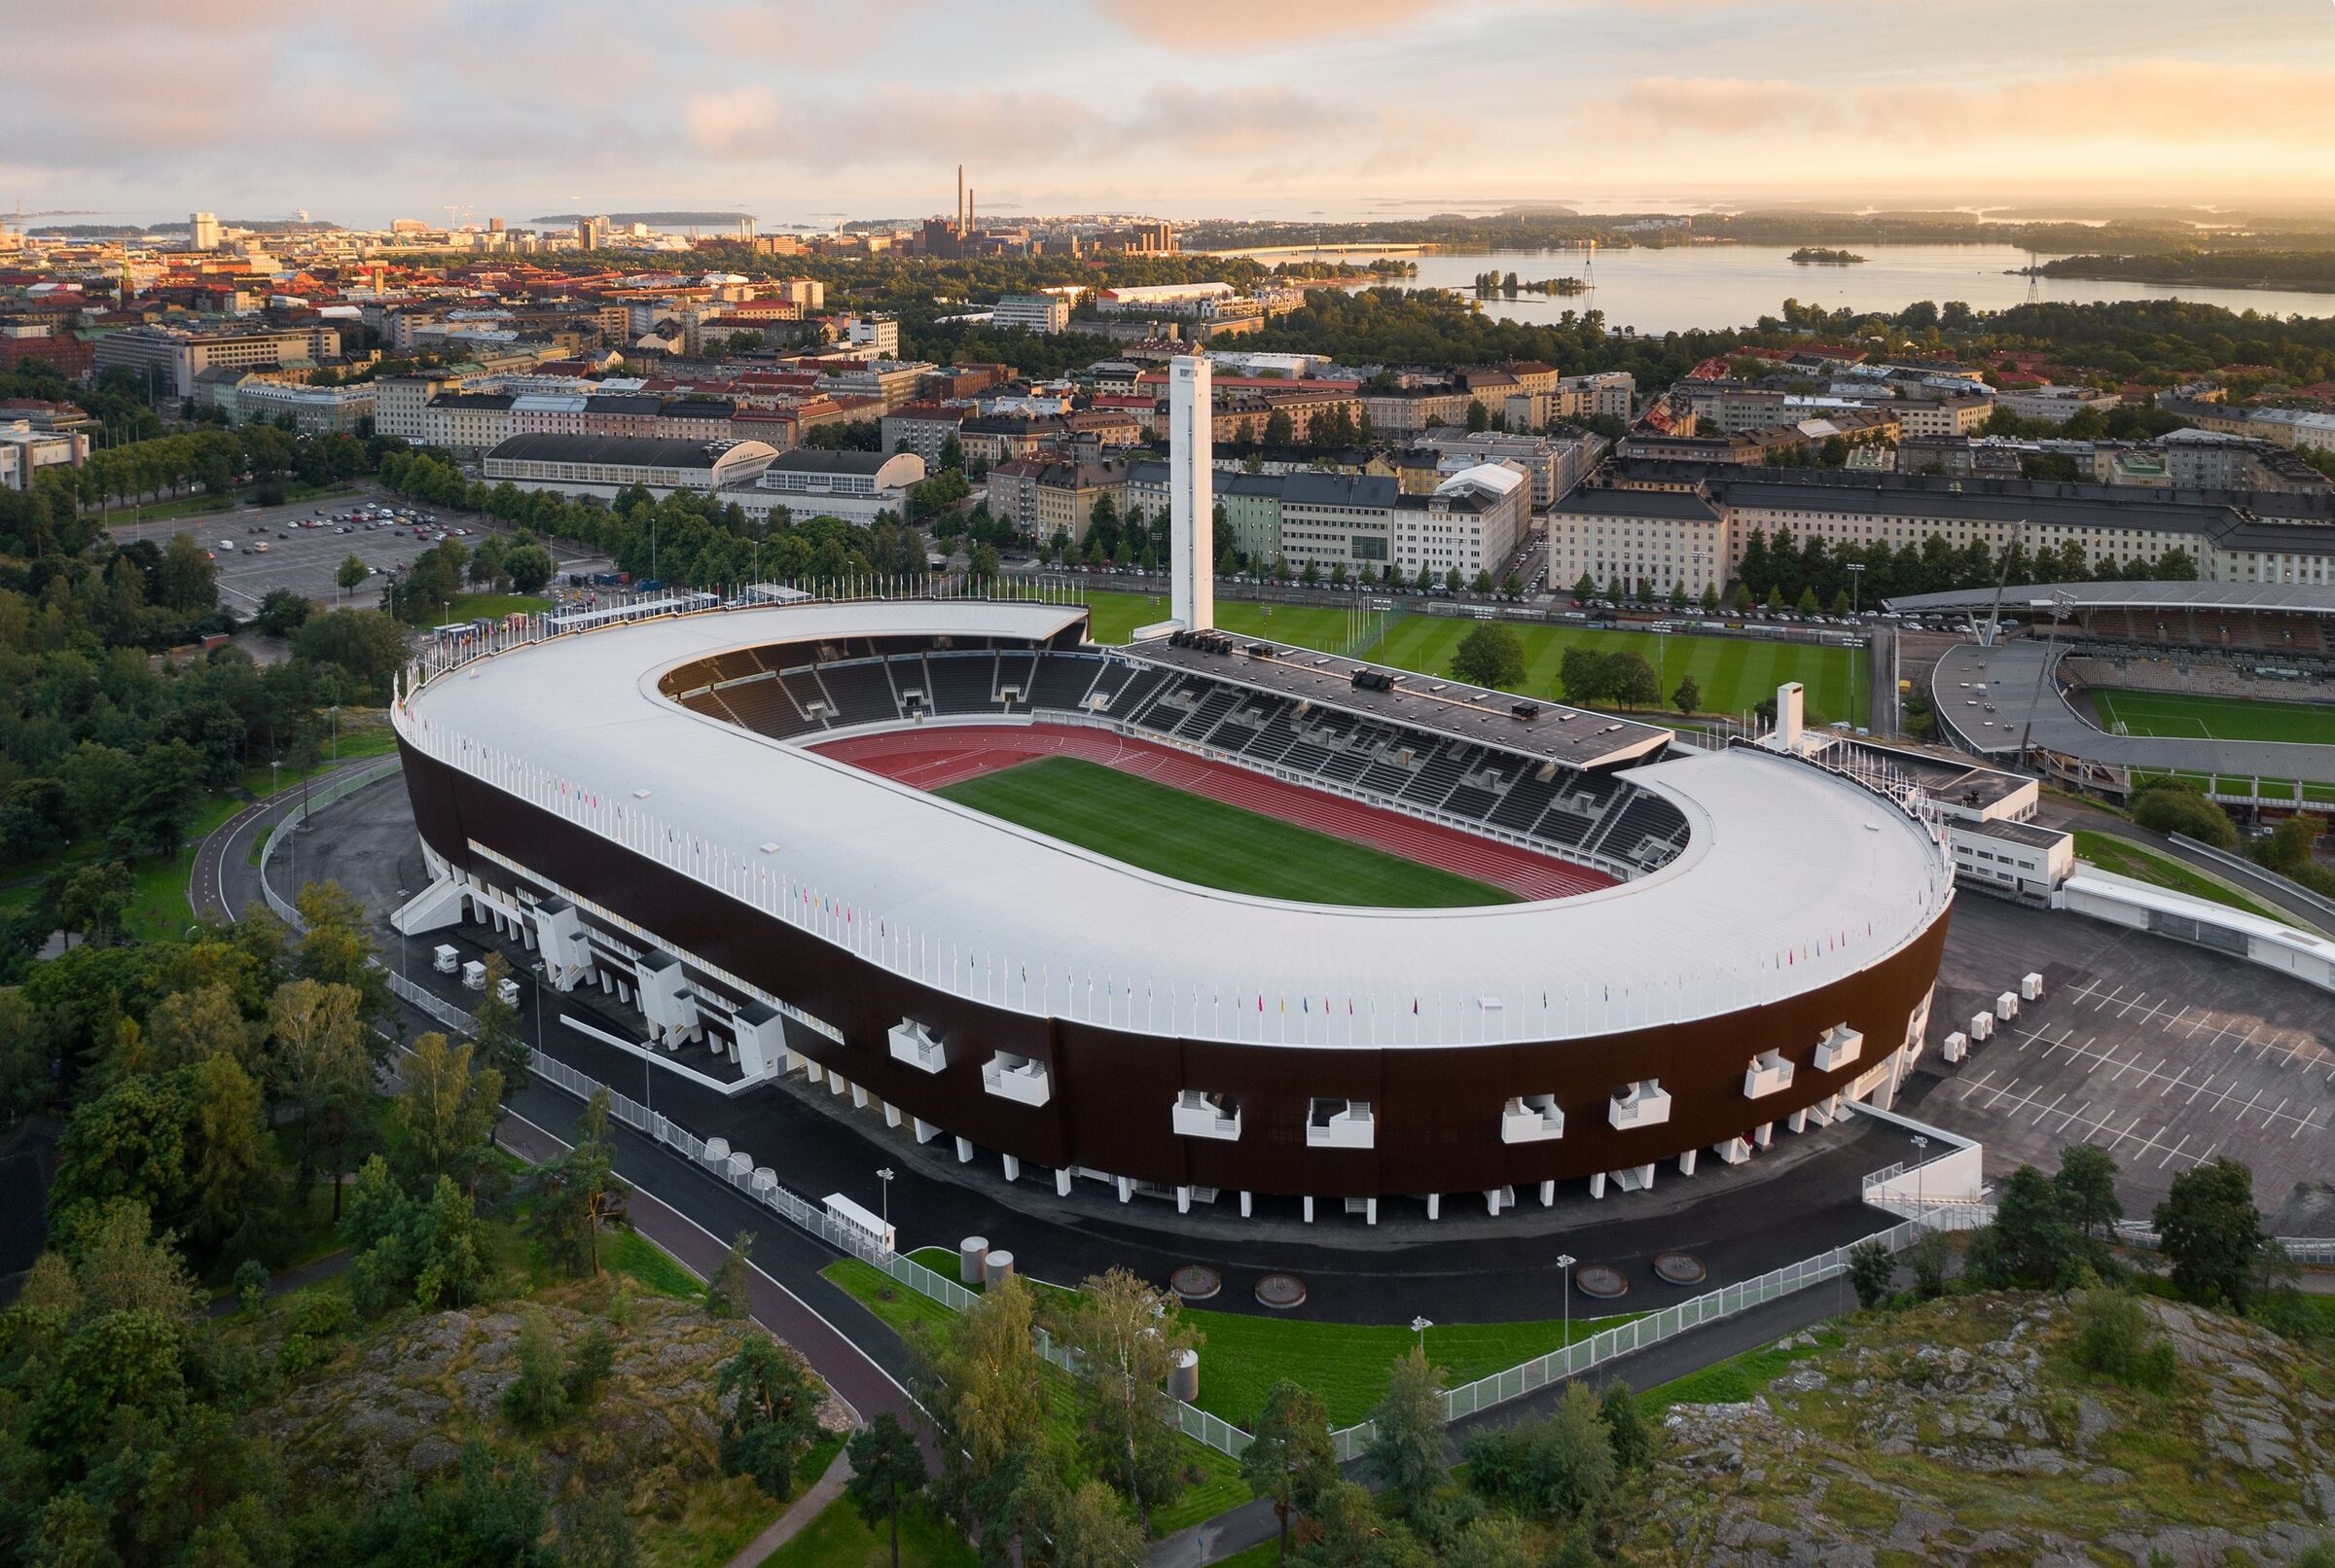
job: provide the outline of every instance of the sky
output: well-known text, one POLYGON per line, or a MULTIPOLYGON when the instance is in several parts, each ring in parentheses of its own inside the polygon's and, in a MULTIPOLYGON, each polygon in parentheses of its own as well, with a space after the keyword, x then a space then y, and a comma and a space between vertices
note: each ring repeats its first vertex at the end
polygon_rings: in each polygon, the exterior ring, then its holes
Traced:
POLYGON ((152 222, 201 208, 229 218, 429 219, 676 208, 742 209, 772 223, 947 212, 961 160, 984 214, 1102 211, 1341 220, 1557 200, 1606 212, 1809 199, 1838 204, 2256 202, 2335 209, 2335 5, 2326 0, 411 0, 366 7, 301 0, 86 0, 17 8, 9 22, 10 85, 0 116, 0 207, 152 222))

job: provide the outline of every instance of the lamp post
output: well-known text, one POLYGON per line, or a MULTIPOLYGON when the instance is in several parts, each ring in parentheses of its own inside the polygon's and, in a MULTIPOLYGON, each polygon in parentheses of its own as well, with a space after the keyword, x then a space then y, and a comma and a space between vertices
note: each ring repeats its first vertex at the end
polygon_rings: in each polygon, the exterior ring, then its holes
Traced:
POLYGON ((1425 1332, 1434 1325, 1431 1321, 1422 1316, 1415 1316, 1411 1325, 1418 1336, 1418 1344, 1423 1358, 1423 1336, 1425 1332))
POLYGON ((885 1228, 889 1229, 888 1211, 888 1197, 889 1188, 896 1175, 896 1171, 889 1167, 883 1167, 876 1173, 880 1184, 881 1197, 881 1214, 885 1228))
POLYGON ((1578 1260, 1568 1254, 1560 1254, 1556 1262, 1561 1270, 1563 1281, 1564 1342, 1569 1348, 1570 1341, 1569 1325, 1569 1289, 1570 1269, 1578 1260))
POLYGON ((1851 562, 1847 567, 1851 582, 1851 617, 1856 615, 1860 600, 1861 577, 1866 568, 1863 562, 1851 562))
POLYGON ((1915 1171, 1917 1178, 1917 1216, 1918 1222, 1925 1217, 1925 1206, 1923 1190, 1925 1151, 1928 1140, 1925 1135, 1916 1134, 1911 1140, 1917 1151, 1917 1158, 1915 1171))

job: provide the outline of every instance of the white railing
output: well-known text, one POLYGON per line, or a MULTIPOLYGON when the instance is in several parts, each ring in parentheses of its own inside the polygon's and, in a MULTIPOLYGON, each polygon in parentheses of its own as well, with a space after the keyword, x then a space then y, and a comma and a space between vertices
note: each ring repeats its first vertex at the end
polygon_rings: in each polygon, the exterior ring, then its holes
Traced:
MULTIPOLYGON (((2300 1265, 2335 1265, 2335 1237, 2273 1237, 2275 1244, 2284 1252, 2288 1261, 2300 1265)), ((2117 1222, 2115 1238, 2120 1244, 2154 1252, 2161 1248, 2161 1238, 2150 1222, 2136 1220, 2117 1222)))

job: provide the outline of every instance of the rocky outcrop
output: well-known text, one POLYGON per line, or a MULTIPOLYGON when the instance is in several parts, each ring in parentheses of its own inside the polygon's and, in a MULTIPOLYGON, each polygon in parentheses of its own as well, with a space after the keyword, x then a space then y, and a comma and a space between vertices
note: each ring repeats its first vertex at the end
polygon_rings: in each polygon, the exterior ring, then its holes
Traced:
POLYGON ((2003 1294, 1955 1299, 1852 1326, 1844 1347, 1822 1352, 1807 1335, 1777 1348, 1802 1357, 1748 1404, 1673 1407, 1667 1416, 1667 1444, 1626 1541, 1635 1560, 1710 1564, 1911 1565, 1917 1563, 2175 1564, 2283 1563, 2335 1530, 2335 1360, 2237 1319, 2154 1301, 2147 1309, 2174 1349, 2179 1370, 2170 1390, 2153 1394, 2081 1372, 2072 1359, 2076 1312, 2061 1298, 2003 1294))

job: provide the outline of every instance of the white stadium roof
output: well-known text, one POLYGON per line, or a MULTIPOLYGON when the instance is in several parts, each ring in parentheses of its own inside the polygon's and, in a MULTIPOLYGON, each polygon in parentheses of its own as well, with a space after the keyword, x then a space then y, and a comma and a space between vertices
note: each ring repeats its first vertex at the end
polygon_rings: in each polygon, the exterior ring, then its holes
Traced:
MULTIPOLYGON (((1688 846, 1663 869, 1622 885, 1552 902, 1426 911, 1297 905, 1207 889, 1132 868, 805 750, 684 709, 658 694, 658 675, 673 665, 730 649, 826 638, 940 634, 1047 639, 1084 612, 1060 605, 916 600, 804 604, 659 619, 533 644, 455 667, 413 693, 398 718, 407 741, 624 841, 673 856, 709 879, 707 897, 748 897, 896 969, 1014 1009, 1188 1037, 1346 1046, 1585 1036, 1727 1012, 1812 989, 1869 968, 1924 930, 1952 890, 1939 851, 1922 828, 1877 797, 1813 765, 1749 750, 1685 756, 1624 775, 1678 804, 1692 828, 1688 846), (804 913, 802 889, 850 917, 804 913)), ((526 868, 557 882, 561 867, 526 868)))

